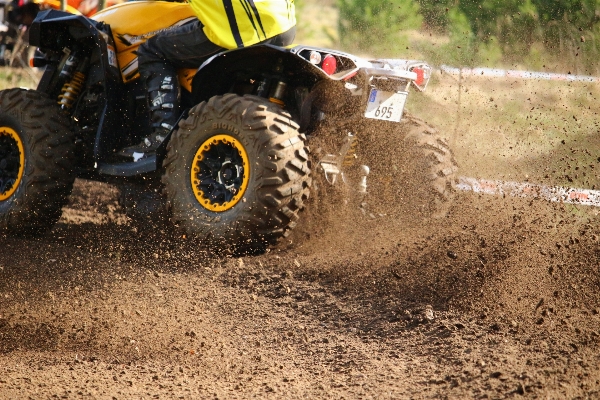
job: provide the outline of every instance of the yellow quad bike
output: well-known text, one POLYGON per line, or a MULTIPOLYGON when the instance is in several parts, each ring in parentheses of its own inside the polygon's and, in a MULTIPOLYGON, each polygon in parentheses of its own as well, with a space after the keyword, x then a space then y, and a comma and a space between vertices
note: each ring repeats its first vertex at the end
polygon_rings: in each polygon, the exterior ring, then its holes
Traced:
POLYGON ((151 131, 145 90, 139 77, 135 52, 139 45, 158 32, 195 19, 188 3, 137 1, 115 5, 88 18, 55 10, 40 11, 30 29, 30 43, 38 48, 32 64, 45 70, 36 90, 11 89, 0 92, 0 228, 13 233, 38 234, 50 229, 58 220, 72 190, 75 177, 114 183, 123 187, 121 201, 130 214, 165 215, 186 234, 222 248, 262 250, 293 230, 306 203, 315 173, 329 182, 351 182, 364 193, 368 167, 359 166, 355 181, 344 175, 347 161, 355 158, 356 141, 362 127, 378 129, 365 135, 389 135, 402 126, 407 151, 388 149, 394 160, 412 154, 405 170, 382 171, 402 187, 402 174, 420 173, 426 192, 414 195, 424 207, 444 208, 453 195, 456 166, 449 148, 433 129, 402 113, 410 86, 423 91, 429 79, 430 67, 426 63, 403 60, 364 60, 342 52, 299 45, 285 49, 267 44, 221 52, 194 70, 179 71, 183 110, 178 123, 154 156, 133 162, 116 156, 119 149, 138 142, 151 131), (317 148, 310 154, 308 144, 317 148))

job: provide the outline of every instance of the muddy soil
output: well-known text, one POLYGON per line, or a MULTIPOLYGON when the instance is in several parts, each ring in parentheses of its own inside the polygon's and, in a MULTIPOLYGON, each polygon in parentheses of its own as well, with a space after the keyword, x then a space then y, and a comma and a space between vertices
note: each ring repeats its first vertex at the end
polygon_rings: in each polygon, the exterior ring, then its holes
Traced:
POLYGON ((147 399, 152 398, 383 398, 400 399, 527 398, 600 398, 600 260, 598 219, 590 210, 529 199, 501 198, 461 193, 446 219, 413 224, 378 213, 363 213, 341 207, 326 217, 319 214, 323 204, 315 204, 293 236, 263 255, 247 257, 216 257, 169 230, 137 233, 117 206, 114 186, 77 180, 73 200, 54 229, 43 238, 0 238, 0 399, 35 398, 147 399))

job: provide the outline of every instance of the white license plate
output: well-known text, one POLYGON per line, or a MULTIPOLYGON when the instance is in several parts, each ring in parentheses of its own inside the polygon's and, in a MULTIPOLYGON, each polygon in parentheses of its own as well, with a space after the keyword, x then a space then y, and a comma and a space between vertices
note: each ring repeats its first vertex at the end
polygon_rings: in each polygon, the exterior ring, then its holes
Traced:
POLYGON ((398 122, 401 120, 403 111, 407 96, 407 92, 399 92, 401 93, 383 91, 375 89, 371 89, 365 113, 365 117, 367 118, 398 122))

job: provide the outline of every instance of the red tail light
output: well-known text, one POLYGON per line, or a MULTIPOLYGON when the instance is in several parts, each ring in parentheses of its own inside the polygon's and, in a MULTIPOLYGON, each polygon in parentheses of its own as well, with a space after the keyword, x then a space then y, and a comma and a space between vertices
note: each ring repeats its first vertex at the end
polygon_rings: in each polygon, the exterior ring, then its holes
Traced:
POLYGON ((415 80, 415 84, 419 86, 423 84, 425 80, 425 72, 423 69, 419 68, 414 68, 413 67, 412 72, 415 72, 417 75, 417 79, 415 80))
POLYGON ((336 59, 333 55, 329 54, 324 57, 321 67, 323 71, 329 75, 331 75, 336 72, 337 66, 337 61, 336 59))

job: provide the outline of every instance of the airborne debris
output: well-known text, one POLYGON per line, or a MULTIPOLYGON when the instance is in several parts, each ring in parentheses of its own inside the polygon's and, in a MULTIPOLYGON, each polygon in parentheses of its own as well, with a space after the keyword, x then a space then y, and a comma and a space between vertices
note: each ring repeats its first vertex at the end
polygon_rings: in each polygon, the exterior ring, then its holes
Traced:
POLYGON ((541 298, 537 304, 535 308, 536 310, 540 308, 544 303, 544 298, 541 298))
POLYGON ((432 321, 434 320, 434 313, 433 309, 431 305, 427 305, 425 311, 425 317, 427 320, 432 321))

